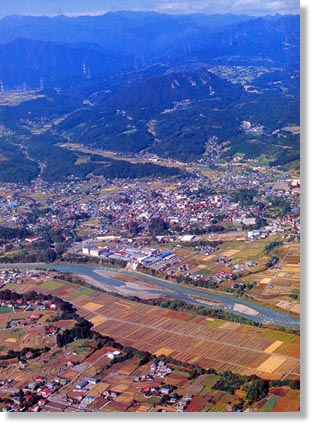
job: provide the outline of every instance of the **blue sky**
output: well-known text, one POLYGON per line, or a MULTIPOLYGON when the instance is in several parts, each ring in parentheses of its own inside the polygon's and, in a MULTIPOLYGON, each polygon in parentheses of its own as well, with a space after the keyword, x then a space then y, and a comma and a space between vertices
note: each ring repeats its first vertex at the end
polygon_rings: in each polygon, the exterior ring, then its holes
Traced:
POLYGON ((283 14, 290 13, 299 13, 300 9, 300 0, 0 0, 0 17, 17 14, 18 15, 44 15, 53 16, 63 14, 70 16, 89 15, 100 15, 108 11, 127 10, 132 10, 153 11, 163 13, 204 13, 208 14, 221 13, 247 14, 256 16, 279 13, 283 14))

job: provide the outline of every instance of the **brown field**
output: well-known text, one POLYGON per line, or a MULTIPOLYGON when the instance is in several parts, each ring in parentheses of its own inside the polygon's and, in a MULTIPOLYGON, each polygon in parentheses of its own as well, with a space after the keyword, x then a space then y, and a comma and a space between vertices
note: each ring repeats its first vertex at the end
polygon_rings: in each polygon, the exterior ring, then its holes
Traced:
POLYGON ((168 311, 164 316, 164 317, 173 318, 179 320, 187 321, 192 319, 193 317, 194 316, 188 313, 173 311, 168 311))
POLYGON ((238 323, 230 322, 225 323, 223 326, 220 327, 223 329, 235 331, 239 329, 242 326, 238 323))
MULTIPOLYGON (((246 243, 245 240, 233 240, 233 233, 226 235, 219 235, 223 242, 216 253, 208 256, 203 256, 196 254, 191 250, 184 249, 180 251, 188 259, 184 261, 192 266, 191 273, 206 274, 208 270, 212 274, 223 271, 229 271, 225 264, 217 264, 216 259, 223 255, 231 258, 233 263, 237 263, 241 261, 245 261, 247 260, 254 261, 258 264, 251 268, 253 272, 252 277, 256 276, 258 271, 262 270, 269 257, 268 255, 264 254, 264 248, 268 241, 266 240, 258 240, 246 243)), ((242 271, 243 275, 249 275, 249 271, 242 271)), ((268 279, 268 276, 261 276, 261 279, 268 279)), ((275 240, 275 236, 270 239, 275 240)))
POLYGON ((265 352, 270 353, 274 352, 277 348, 281 346, 284 343, 281 341, 275 341, 272 345, 267 348, 266 348, 265 352))
POLYGON ((77 322, 73 319, 69 319, 67 320, 60 320, 53 323, 53 325, 54 325, 59 328, 71 328, 77 322))
POLYGON ((45 334, 44 327, 24 327, 22 328, 11 328, 0 332, 2 351, 3 354, 11 349, 17 350, 21 350, 25 347, 31 347, 36 348, 41 346, 48 342, 48 338, 45 334))
POLYGON ((266 284, 270 283, 272 279, 270 278, 264 278, 259 282, 262 284, 266 284))
POLYGON ((171 349, 165 348, 161 348, 154 353, 157 356, 166 355, 164 356, 168 356, 174 351, 171 349))
POLYGON ((300 354, 300 347, 298 343, 286 343, 276 349, 275 353, 283 355, 292 356, 290 357, 298 358, 299 360, 300 354))
MULTIPOLYGON (((78 309, 77 313, 93 323, 97 331, 105 335, 111 336, 125 346, 132 346, 143 351, 149 351, 158 355, 165 354, 182 361, 200 365, 206 368, 212 367, 219 371, 231 370, 241 374, 256 374, 263 376, 268 374, 274 379, 279 379, 286 374, 299 367, 299 339, 294 335, 294 342, 287 342, 289 334, 281 332, 271 337, 268 330, 255 328, 248 326, 219 320, 209 321, 205 318, 191 313, 173 312, 155 306, 151 306, 117 298, 108 294, 98 294, 93 303, 94 294, 80 296, 71 301, 78 309)), ((38 328, 34 328, 34 334, 27 332, 21 340, 25 344, 34 342, 42 345, 43 336, 38 333, 38 328)), ((65 300, 64 289, 69 293, 78 292, 79 286, 72 284, 67 284, 62 287, 55 289, 54 293, 59 297, 61 292, 65 300)), ((36 290, 46 292, 47 288, 37 283, 36 290)), ((8 334, 7 338, 14 337, 8 334)))
POLYGON ((9 320, 12 315, 12 313, 10 312, 6 312, 8 313, 4 313, 0 314, 0 326, 3 326, 3 324, 6 324, 8 320, 9 320))
POLYGON ((94 316, 94 317, 90 319, 90 322, 95 326, 93 327, 98 327, 96 326, 100 325, 106 321, 108 320, 104 317, 100 316, 94 316))
POLYGON ((290 264, 300 264, 300 256, 298 255, 290 255, 288 256, 287 257, 287 262, 290 264))
POLYGON ((277 401, 272 410, 272 412, 299 412, 300 410, 300 402, 298 401, 294 401, 286 397, 282 397, 277 401))
POLYGON ((231 257, 241 252, 239 251, 241 250, 237 250, 233 249, 232 250, 226 251, 222 254, 228 257, 231 257))
POLYGON ((93 312, 98 310, 102 308, 102 305, 101 304, 93 303, 94 302, 89 302, 83 306, 83 308, 93 312))
POLYGON ((94 396, 98 396, 98 394, 104 391, 108 388, 110 384, 109 384, 105 382, 100 382, 100 383, 94 386, 88 393, 88 395, 94 396))
MULTIPOLYGON (((257 328, 217 319, 206 318, 189 312, 177 312, 118 298, 108 294, 98 293, 94 290, 88 291, 74 284, 65 282, 62 286, 54 289, 54 294, 72 303, 80 316, 90 321, 97 332, 112 337, 121 344, 160 355, 164 355, 206 368, 213 368, 220 372, 231 370, 235 373, 250 375, 255 374, 263 378, 280 379, 284 377, 298 379, 300 371, 299 348, 299 337, 295 335, 263 328, 257 328)), ((31 361, 27 369, 19 371, 13 364, 1 372, 1 377, 14 376, 21 387, 40 373, 49 376, 60 376, 73 380, 70 384, 71 391, 81 378, 81 369, 86 376, 93 376, 97 373, 103 374, 101 378, 102 382, 91 389, 89 394, 99 398, 91 404, 90 409, 111 412, 122 412, 131 411, 131 404, 134 398, 140 401, 139 411, 151 411, 154 403, 139 392, 142 383, 133 382, 133 375, 146 374, 149 369, 148 364, 138 368, 139 359, 135 357, 112 366, 107 373, 103 373, 103 367, 109 364, 110 360, 106 355, 108 351, 112 351, 113 347, 105 347, 91 354, 93 347, 79 344, 83 340, 77 340, 67 346, 66 350, 49 357, 45 354, 31 361), (120 393, 115 401, 108 403, 98 394, 107 389, 120 393), (76 352, 75 360, 80 360, 81 364, 69 370, 66 365, 67 360, 72 358, 72 351, 76 352)), ((166 382, 179 388, 178 394, 201 394, 199 398, 194 396, 190 410, 198 411, 203 409, 213 411, 224 411, 229 402, 235 404, 239 399, 239 394, 232 395, 212 390, 215 377, 204 375, 199 377, 194 381, 188 381, 188 374, 176 369, 169 376, 166 382), (213 394, 216 406, 208 401, 213 394)), ((55 346, 56 338, 45 336, 44 326, 15 329, 7 329, 0 332, 0 336, 7 349, 28 346, 55 346)), ((297 411, 300 402, 289 391, 286 396, 289 402, 288 411, 297 411)), ((38 282, 31 285, 32 290, 47 293, 52 290, 38 282)), ((72 326, 73 321, 58 321, 60 327, 72 326)), ((279 399, 274 409, 286 408, 279 399)), ((51 317, 51 313, 44 313, 42 324, 51 317)), ((20 292, 30 285, 19 285, 20 292)), ((156 378, 155 385, 160 383, 160 378, 156 378)))
POLYGON ((264 362, 258 367, 259 369, 260 370, 264 372, 274 373, 285 361, 286 363, 286 359, 282 357, 279 357, 275 356, 277 357, 272 357, 267 360, 264 362))

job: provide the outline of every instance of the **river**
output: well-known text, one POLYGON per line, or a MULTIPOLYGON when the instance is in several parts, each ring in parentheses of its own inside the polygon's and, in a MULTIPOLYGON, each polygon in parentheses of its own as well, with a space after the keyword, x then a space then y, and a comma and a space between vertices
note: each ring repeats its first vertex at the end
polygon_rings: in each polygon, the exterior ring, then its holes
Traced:
POLYGON ((217 307, 240 315, 252 320, 260 322, 269 323, 285 327, 299 329, 301 320, 288 313, 274 310, 268 307, 259 305, 250 301, 240 298, 228 295, 200 289, 195 287, 183 286, 172 282, 166 281, 143 274, 135 272, 129 272, 122 270, 102 267, 94 265, 64 264, 53 263, 53 264, 36 263, 34 264, 1 264, 0 268, 11 268, 30 269, 41 268, 49 270, 53 269, 58 271, 72 273, 82 277, 88 277, 94 279, 100 284, 109 285, 114 293, 114 288, 124 286, 124 283, 105 275, 96 273, 96 269, 103 271, 107 270, 130 275, 148 283, 153 284, 154 288, 145 290, 145 292, 155 292, 161 296, 166 296, 196 304, 207 306, 207 304, 191 297, 198 297, 213 301, 221 302, 223 306, 217 307), (257 311, 259 315, 255 316, 241 313, 236 313, 233 309, 235 304, 239 304, 257 311))

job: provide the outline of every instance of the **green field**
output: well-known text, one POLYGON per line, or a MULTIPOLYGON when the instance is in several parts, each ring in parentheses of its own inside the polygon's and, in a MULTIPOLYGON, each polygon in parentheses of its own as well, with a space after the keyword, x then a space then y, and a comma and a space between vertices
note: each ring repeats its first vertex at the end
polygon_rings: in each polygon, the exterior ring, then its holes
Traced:
POLYGON ((216 318, 217 319, 211 320, 206 320, 206 322, 205 322, 208 327, 214 328, 218 328, 224 325, 229 322, 224 320, 216 318))
POLYGON ((65 284, 61 282, 57 281, 48 281, 41 285, 42 288, 50 290, 54 290, 63 287, 65 284))
POLYGON ((73 300, 81 296, 88 296, 93 295, 96 291, 93 290, 89 288, 85 288, 83 287, 71 292, 67 295, 67 299, 72 301, 73 300))
MULTIPOLYGON (((225 407, 226 407, 226 404, 224 403, 216 403, 218 404, 214 405, 210 408, 209 408, 209 412, 223 412, 225 407)), ((208 410, 204 410, 207 408, 205 408, 202 410, 203 412, 208 411, 208 410)))
POLYGON ((200 384, 203 385, 204 385, 204 387, 200 393, 200 395, 205 396, 212 390, 212 388, 215 384, 220 378, 219 376, 215 375, 208 375, 206 379, 200 384))
POLYGON ((263 240, 259 240, 247 242, 243 241, 232 241, 224 242, 221 247, 222 248, 221 255, 226 251, 235 250, 240 251, 231 256, 233 263, 241 261, 255 261, 259 263, 267 260, 267 255, 264 253, 265 247, 269 242, 274 241, 279 241, 281 236, 271 236, 263 240))
POLYGON ((188 372, 182 371, 178 369, 174 369, 172 372, 173 374, 182 376, 187 377, 191 376, 190 375, 190 373, 188 372))
POLYGON ((5 290, 8 289, 14 291, 16 291, 17 287, 18 286, 14 283, 9 283, 7 284, 1 288, 1 290, 5 290))
POLYGON ((205 269, 202 269, 196 272, 195 274, 197 275, 201 275, 208 276, 212 274, 213 273, 211 269, 207 268, 203 268, 205 269))
POLYGON ((27 369, 32 371, 36 370, 40 370, 42 368, 42 364, 40 363, 34 363, 29 365, 28 364, 27 369))
POLYGON ((12 308, 10 307, 0 307, 0 314, 4 314, 12 312, 12 308))
POLYGON ((262 335, 262 336, 267 338, 284 342, 287 342, 291 340, 293 336, 292 334, 288 334, 286 333, 273 330, 265 330, 262 335))
POLYGON ((81 288, 77 291, 79 294, 80 295, 92 295, 96 292, 92 289, 88 288, 81 288))
POLYGON ((79 347, 83 346, 86 341, 83 339, 77 339, 77 340, 72 342, 66 345, 69 347, 79 347))
POLYGON ((278 397, 276 396, 272 396, 259 410, 259 412, 271 412, 274 406, 278 400, 278 397))

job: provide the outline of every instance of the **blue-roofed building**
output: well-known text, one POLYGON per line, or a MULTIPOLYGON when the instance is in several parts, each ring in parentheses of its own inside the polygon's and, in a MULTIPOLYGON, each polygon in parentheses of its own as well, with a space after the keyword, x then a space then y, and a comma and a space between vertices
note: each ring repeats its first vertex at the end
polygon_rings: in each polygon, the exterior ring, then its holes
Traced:
POLYGON ((169 256, 170 255, 174 254, 173 253, 168 251, 169 252, 165 252, 159 255, 160 258, 163 259, 169 256))

